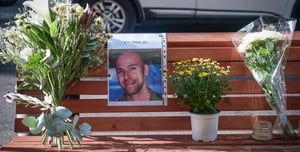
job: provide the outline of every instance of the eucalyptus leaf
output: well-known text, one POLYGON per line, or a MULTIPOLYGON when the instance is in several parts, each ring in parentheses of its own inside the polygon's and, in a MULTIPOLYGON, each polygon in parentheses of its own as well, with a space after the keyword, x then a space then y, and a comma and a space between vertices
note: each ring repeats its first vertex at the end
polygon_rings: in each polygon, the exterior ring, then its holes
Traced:
POLYGON ((52 122, 50 126, 50 127, 47 128, 48 130, 47 134, 50 136, 59 137, 61 137, 64 133, 65 132, 68 130, 70 130, 72 127, 72 125, 66 122, 59 118, 55 118, 52 122))
POLYGON ((65 120, 69 118, 72 114, 72 112, 68 109, 62 106, 59 106, 55 108, 53 115, 54 118, 57 117, 63 120, 65 120))
POLYGON ((26 127, 31 128, 35 128, 37 123, 37 121, 35 117, 33 116, 29 116, 24 118, 23 117, 22 122, 26 127))
POLYGON ((75 128, 79 120, 79 116, 77 115, 75 115, 73 119, 73 128, 75 128))
POLYGON ((83 135, 91 135, 92 131, 91 133, 91 128, 92 128, 88 123, 84 123, 79 126, 80 130, 80 134, 83 135))
POLYGON ((33 128, 30 128, 30 133, 34 134, 35 135, 41 133, 42 129, 43 128, 37 127, 33 128))
POLYGON ((71 131, 71 135, 77 139, 77 141, 81 141, 80 142, 82 141, 82 137, 80 133, 81 132, 76 129, 72 129, 71 131))
POLYGON ((45 125, 45 114, 43 113, 41 113, 39 117, 37 119, 37 123, 36 127, 42 129, 45 125))

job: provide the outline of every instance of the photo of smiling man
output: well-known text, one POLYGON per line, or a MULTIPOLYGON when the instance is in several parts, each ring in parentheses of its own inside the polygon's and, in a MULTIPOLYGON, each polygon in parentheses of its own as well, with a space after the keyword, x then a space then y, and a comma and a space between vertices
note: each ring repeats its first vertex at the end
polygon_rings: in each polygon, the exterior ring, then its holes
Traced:
POLYGON ((109 65, 108 70, 108 105, 134 106, 135 105, 163 105, 163 99, 162 94, 164 93, 164 89, 163 76, 160 70, 161 70, 163 63, 162 41, 161 35, 155 34, 150 35, 150 34, 116 34, 113 36, 113 40, 109 41, 108 46, 108 61, 109 65))
POLYGON ((111 52, 109 60, 112 61, 110 65, 109 94, 110 102, 140 102, 141 104, 145 104, 142 102, 157 101, 162 101, 162 76, 160 71, 161 67, 161 61, 160 63, 161 55, 160 50, 148 50, 144 51, 138 50, 116 50, 111 52))

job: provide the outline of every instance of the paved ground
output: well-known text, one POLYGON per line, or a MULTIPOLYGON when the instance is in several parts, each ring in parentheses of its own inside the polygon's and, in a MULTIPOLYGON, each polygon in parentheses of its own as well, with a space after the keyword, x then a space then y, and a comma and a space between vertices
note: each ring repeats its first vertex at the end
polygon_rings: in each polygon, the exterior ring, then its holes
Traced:
POLYGON ((16 84, 15 71, 14 66, 10 65, 4 65, 0 64, 0 117, 0 146, 10 141, 12 138, 14 134, 14 122, 16 110, 15 108, 15 104, 9 103, 7 103, 3 97, 7 92, 14 92, 15 84, 16 84))

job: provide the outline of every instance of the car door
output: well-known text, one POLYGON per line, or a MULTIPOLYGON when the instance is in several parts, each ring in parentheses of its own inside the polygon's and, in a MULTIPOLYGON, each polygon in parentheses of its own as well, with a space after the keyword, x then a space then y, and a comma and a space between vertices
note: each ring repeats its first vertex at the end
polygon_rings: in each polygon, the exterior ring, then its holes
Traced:
POLYGON ((279 15, 285 17, 290 17, 293 7, 295 0, 197 0, 197 12, 196 10, 197 17, 250 17, 264 15, 279 15))
POLYGON ((151 17, 158 18, 194 18, 196 13, 195 11, 196 9, 197 0, 139 0, 141 7, 143 8, 147 15, 150 15, 151 17))

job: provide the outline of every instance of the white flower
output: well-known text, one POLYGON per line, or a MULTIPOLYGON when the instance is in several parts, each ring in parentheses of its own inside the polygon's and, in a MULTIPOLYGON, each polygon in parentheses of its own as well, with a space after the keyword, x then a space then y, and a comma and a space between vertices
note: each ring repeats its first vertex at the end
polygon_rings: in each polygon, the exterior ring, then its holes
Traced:
POLYGON ((24 49, 20 51, 20 57, 26 61, 28 61, 28 59, 31 55, 32 57, 32 50, 31 49, 27 47, 28 48, 24 48, 24 49))
POLYGON ((54 7, 54 10, 61 16, 65 16, 67 12, 67 9, 66 4, 62 3, 59 4, 54 7))
POLYGON ((48 25, 51 25, 51 19, 49 11, 49 4, 48 0, 34 0, 32 1, 25 1, 23 4, 23 5, 31 8, 32 9, 46 21, 48 25))
POLYGON ((20 36, 20 32, 16 31, 13 29, 11 30, 9 30, 6 35, 7 39, 8 37, 9 42, 13 43, 17 43, 20 39, 19 34, 20 36))
POLYGON ((104 24, 103 21, 101 17, 97 17, 95 20, 95 23, 98 25, 102 26, 104 24))
POLYGON ((260 40, 264 40, 268 38, 280 40, 284 38, 282 34, 278 32, 266 30, 264 30, 260 32, 256 32, 247 34, 246 35, 243 39, 241 44, 238 46, 238 50, 240 53, 244 53, 245 51, 249 46, 249 44, 250 44, 255 41, 260 40))
POLYGON ((72 9, 74 13, 75 11, 75 15, 78 17, 81 17, 83 15, 84 11, 83 7, 82 7, 78 4, 74 4, 73 6, 72 4, 72 9))

